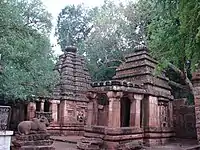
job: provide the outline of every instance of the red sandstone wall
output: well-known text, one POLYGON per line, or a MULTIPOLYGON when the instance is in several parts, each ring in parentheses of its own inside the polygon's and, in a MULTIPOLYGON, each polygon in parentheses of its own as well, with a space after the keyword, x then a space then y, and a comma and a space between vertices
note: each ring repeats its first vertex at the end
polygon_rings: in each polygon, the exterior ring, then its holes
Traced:
POLYGON ((96 123, 100 126, 107 126, 108 124, 107 120, 108 122, 108 108, 109 110, 108 105, 106 105, 102 108, 104 109, 99 109, 98 112, 98 123, 96 123))
POLYGON ((190 105, 185 105, 185 100, 175 100, 173 103, 173 110, 174 114, 173 118, 174 126, 175 133, 177 138, 196 138, 196 132, 195 121, 196 123, 195 116, 195 110, 194 106, 190 105))

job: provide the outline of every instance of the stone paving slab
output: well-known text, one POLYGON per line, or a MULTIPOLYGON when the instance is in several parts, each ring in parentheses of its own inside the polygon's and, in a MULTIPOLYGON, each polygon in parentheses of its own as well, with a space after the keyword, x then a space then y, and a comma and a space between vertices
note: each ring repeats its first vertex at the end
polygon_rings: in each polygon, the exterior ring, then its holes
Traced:
POLYGON ((198 145, 195 139, 176 139, 174 140, 169 143, 165 145, 157 146, 153 146, 149 148, 145 149, 148 150, 195 150, 200 149, 200 145, 198 145))
MULTIPOLYGON (((173 141, 166 145, 150 147, 149 148, 145 148, 145 150, 195 150, 200 149, 200 145, 197 145, 196 141, 194 140, 184 139, 186 140, 180 139, 176 139, 178 140, 173 141)), ((55 140, 53 145, 55 146, 56 150, 77 150, 77 146, 76 145, 78 141, 82 138, 84 137, 82 136, 51 136, 51 139, 55 140)), ((14 139, 14 137, 11 138, 14 139)))
POLYGON ((49 138, 55 141, 64 142, 68 143, 77 144, 77 142, 81 140, 83 137, 84 136, 52 136, 49 138))
POLYGON ((61 142, 55 141, 53 145, 54 146, 56 150, 77 150, 76 145, 76 144, 67 143, 65 142, 61 142))

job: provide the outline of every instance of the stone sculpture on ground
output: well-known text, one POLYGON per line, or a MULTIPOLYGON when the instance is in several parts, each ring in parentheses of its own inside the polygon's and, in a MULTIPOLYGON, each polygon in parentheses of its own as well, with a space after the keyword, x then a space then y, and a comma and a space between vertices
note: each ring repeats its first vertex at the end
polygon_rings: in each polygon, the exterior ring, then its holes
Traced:
POLYGON ((19 134, 23 134, 27 135, 31 133, 36 133, 38 131, 42 131, 46 133, 47 132, 47 128, 45 127, 49 126, 49 122, 47 118, 43 116, 40 119, 36 118, 35 118, 31 121, 22 121, 20 124, 19 122, 18 129, 19 134))
POLYGON ((12 141, 13 145, 12 149, 15 150, 36 150, 34 149, 41 150, 55 150, 55 148, 51 145, 53 144, 53 140, 50 139, 50 134, 48 133, 47 132, 46 126, 50 125, 47 118, 43 116, 44 117, 38 118, 40 119, 35 118, 31 121, 24 121, 20 123, 19 122, 18 129, 19 134, 17 136, 16 134, 16 139, 12 141))

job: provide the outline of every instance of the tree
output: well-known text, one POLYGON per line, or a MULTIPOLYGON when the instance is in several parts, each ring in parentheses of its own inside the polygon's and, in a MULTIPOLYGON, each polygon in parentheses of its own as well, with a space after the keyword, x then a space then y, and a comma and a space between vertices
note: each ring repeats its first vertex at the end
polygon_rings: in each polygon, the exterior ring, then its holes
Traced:
POLYGON ((57 27, 56 30, 56 34, 58 37, 58 42, 60 45, 62 50, 67 46, 76 46, 86 38, 90 32, 93 26, 92 26, 91 22, 92 16, 92 12, 88 9, 86 8, 82 5, 74 6, 76 5, 68 5, 70 6, 66 6, 60 13, 58 17, 57 27))
POLYGON ((92 22, 93 26, 93 30, 91 31, 89 35, 82 44, 82 46, 80 49, 81 53, 85 55, 88 62, 88 67, 92 76, 93 80, 108 80, 112 78, 115 73, 115 70, 118 65, 123 61, 123 57, 122 52, 127 49, 126 48, 128 45, 126 40, 123 36, 123 21, 124 23, 123 9, 116 5, 112 2, 105 2, 105 4, 101 7, 96 10, 97 11, 95 16, 94 17, 92 22))
POLYGON ((133 47, 139 44, 147 41, 147 33, 146 29, 147 27, 148 21, 145 22, 146 19, 142 17, 138 11, 137 4, 132 2, 127 3, 123 4, 121 3, 117 4, 111 1, 105 1, 103 6, 99 7, 97 12, 93 20, 93 29, 89 35, 83 43, 82 47, 80 48, 82 52, 86 57, 88 61, 89 67, 88 67, 94 80, 107 80, 111 79, 115 75, 115 71, 119 64, 124 61, 124 54, 128 53, 128 52, 132 51, 133 47))
POLYGON ((199 50, 200 46, 199 35, 199 31, 200 23, 199 25, 200 18, 199 14, 200 8, 199 2, 195 0, 189 1, 184 0, 180 1, 163 0, 159 2, 153 1, 158 5, 155 5, 156 10, 153 14, 154 18, 153 18, 149 27, 150 37, 149 43, 153 53, 156 53, 157 59, 162 62, 163 67, 169 67, 178 74, 180 78, 184 81, 184 83, 193 95, 193 87, 191 81, 191 71, 194 71, 200 57, 199 50))
POLYGON ((28 0, 21 0, 23 1, 19 1, 18 4, 17 4, 20 9, 20 13, 22 17, 24 25, 27 26, 31 27, 33 29, 37 30, 37 32, 39 32, 43 34, 47 34, 50 33, 52 25, 51 21, 52 17, 50 13, 46 11, 45 7, 41 1, 39 0, 32 0, 26 1, 28 0))
MULTIPOLYGON (((12 100, 21 99, 26 100, 32 96, 45 96, 49 95, 52 90, 54 83, 55 85, 56 75, 53 71, 54 63, 54 57, 52 53, 48 36, 48 30, 45 25, 49 25, 50 19, 47 15, 46 18, 47 22, 42 22, 34 25, 27 24, 24 19, 26 9, 23 9, 22 4, 28 8, 31 3, 28 3, 28 1, 21 1, 19 2, 12 0, 1 2, 0 15, 0 52, 2 56, 1 62, 4 68, 2 73, 0 77, 1 82, 0 89, 1 98, 4 97, 7 99, 12 100), (46 31, 42 35, 41 30, 46 31), (41 23, 44 25, 41 27, 41 23)), ((32 18, 36 15, 32 13, 28 15, 32 18)), ((46 13, 44 13, 42 18, 45 18, 46 13)))

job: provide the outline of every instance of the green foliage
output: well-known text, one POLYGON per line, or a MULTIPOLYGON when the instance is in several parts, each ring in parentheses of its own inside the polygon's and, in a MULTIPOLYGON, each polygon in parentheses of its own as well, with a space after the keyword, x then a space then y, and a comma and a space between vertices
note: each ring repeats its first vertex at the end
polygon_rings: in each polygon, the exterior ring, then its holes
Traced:
POLYGON ((157 2, 156 0, 153 2, 156 3, 154 11, 152 14, 153 18, 149 27, 149 32, 150 38, 149 42, 153 53, 156 58, 161 61, 164 59, 172 63, 182 70, 185 65, 186 65, 186 61, 190 61, 191 63, 192 70, 195 70, 195 66, 199 63, 200 53, 199 54, 200 45, 199 37, 200 15, 199 16, 200 9, 200 3, 196 0, 189 1, 185 0, 175 0, 177 1, 165 0, 157 2))
POLYGON ((90 32, 91 28, 92 30, 92 24, 91 26, 90 22, 92 18, 92 10, 89 10, 82 5, 74 6, 76 5, 69 5, 71 6, 66 6, 60 13, 58 17, 57 27, 56 32, 57 37, 58 35, 58 41, 60 45, 62 50, 66 47, 64 46, 73 46, 78 44, 83 41, 87 37, 90 32))
POLYGON ((43 7, 39 1, 19 1, 21 2, 11 0, 4 2, 1 1, 0 14, 0 45, 1 63, 3 66, 3 71, 0 77, 1 84, 0 87, 0 94, 6 97, 10 100, 17 99, 23 99, 27 100, 27 97, 34 96, 47 96, 51 92, 56 80, 56 75, 53 71, 54 61, 49 41, 48 35, 51 28, 50 18, 49 14, 45 11, 43 7), (31 20, 34 22, 28 22, 31 20), (27 18, 31 19, 28 21, 27 18))
POLYGON ((32 28, 43 34, 47 34, 50 33, 52 25, 51 20, 51 14, 47 12, 41 0, 28 0, 30 1, 24 0, 20 0, 17 5, 20 10, 20 15, 22 16, 24 25, 32 28))
POLYGON ((116 4, 111 1, 105 1, 103 6, 97 8, 89 9, 82 6, 74 7, 76 6, 68 6, 64 8, 58 17, 58 26, 57 24, 58 32, 58 41, 63 49, 66 45, 75 45, 79 48, 78 52, 86 57, 87 62, 89 70, 94 81, 95 80, 107 80, 112 78, 115 74, 115 70, 118 65, 124 60, 123 56, 124 52, 129 51, 136 45, 141 42, 144 38, 142 31, 136 32, 136 30, 139 25, 139 21, 135 22, 135 19, 131 18, 133 10, 135 14, 135 10, 131 9, 130 5, 135 6, 135 4, 130 2, 129 4, 116 4), (81 15, 76 15, 80 13, 81 15))
POLYGON ((88 63, 88 67, 94 80, 102 80, 111 79, 115 73, 115 69, 123 60, 123 54, 132 50, 133 46, 144 43, 150 47, 152 55, 160 62, 157 69, 159 71, 168 67, 169 62, 173 64, 182 71, 186 68, 190 76, 192 70, 199 64, 200 52, 199 54, 200 44, 200 14, 199 16, 200 8, 198 0, 194 0, 190 1, 186 0, 140 0, 136 3, 129 1, 128 3, 122 4, 123 3, 117 4, 111 1, 105 1, 103 5, 97 8, 89 9, 81 5, 77 6, 66 6, 59 15, 57 29, 58 41, 63 49, 66 45, 76 45, 79 49, 79 53, 85 56, 88 63))

